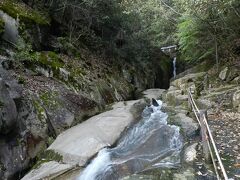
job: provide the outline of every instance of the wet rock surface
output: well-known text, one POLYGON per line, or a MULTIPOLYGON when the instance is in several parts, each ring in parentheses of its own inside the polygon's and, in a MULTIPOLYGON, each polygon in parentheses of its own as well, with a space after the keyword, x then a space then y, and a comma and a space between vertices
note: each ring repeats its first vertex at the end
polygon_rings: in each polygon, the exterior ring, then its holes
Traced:
POLYGON ((80 166, 84 166, 87 161, 102 148, 107 146, 111 146, 120 136, 120 135, 128 125, 129 126, 134 120, 134 116, 129 111, 132 105, 138 101, 134 101, 130 102, 126 102, 126 106, 123 103, 115 105, 114 109, 93 117, 89 119, 83 123, 76 126, 70 129, 59 135, 55 141, 51 145, 48 149, 53 150, 63 156, 63 162, 71 164, 77 164, 80 166))
POLYGON ((44 179, 48 178, 52 179, 59 176, 59 174, 62 174, 66 172, 72 168, 74 166, 67 164, 61 164, 57 162, 53 161, 52 161, 45 163, 41 165, 41 167, 32 171, 28 175, 21 179, 24 180, 31 180, 44 179))
MULTIPOLYGON (((134 97, 135 91, 139 91, 154 82, 148 82, 139 78, 134 78, 138 73, 129 73, 131 67, 124 67, 125 71, 117 68, 117 66, 105 61, 99 64, 96 57, 84 57, 89 58, 88 62, 76 60, 69 60, 67 56, 62 57, 64 60, 60 62, 65 64, 58 77, 55 70, 50 76, 39 73, 36 68, 46 68, 52 71, 55 67, 34 64, 34 68, 22 70, 20 69, 15 69, 15 65, 11 58, 6 56, 0 56, 0 131, 1 152, 0 157, 0 176, 6 179, 9 179, 22 176, 22 173, 38 159, 39 154, 51 144, 56 137, 64 131, 84 121, 90 117, 100 112, 104 111, 107 105, 115 101, 120 101, 134 97), (124 77, 124 72, 129 74, 130 81, 124 77), (135 84, 138 87, 134 88, 135 84)), ((146 106, 141 103, 131 110, 134 118, 138 118, 140 110, 146 106)), ((44 52, 43 56, 49 58, 45 60, 51 62, 54 61, 48 57, 51 55, 54 53, 44 52)))

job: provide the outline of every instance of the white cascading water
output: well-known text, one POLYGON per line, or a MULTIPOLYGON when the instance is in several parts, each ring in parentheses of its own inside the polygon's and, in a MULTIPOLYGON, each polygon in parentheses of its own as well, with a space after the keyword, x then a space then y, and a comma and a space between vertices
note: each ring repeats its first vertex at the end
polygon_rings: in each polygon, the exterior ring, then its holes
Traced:
POLYGON ((173 74, 174 80, 176 77, 176 63, 177 59, 178 58, 174 57, 173 62, 173 74))
POLYGON ((79 179, 94 180, 96 177, 97 173, 101 171, 106 170, 108 166, 109 166, 111 162, 110 157, 110 153, 106 150, 108 149, 102 149, 98 154, 97 158, 96 158, 92 161, 91 165, 90 165, 84 170, 79 179))
POLYGON ((142 120, 138 123, 123 136, 120 140, 116 147, 111 149, 107 148, 104 149, 99 152, 97 157, 92 161, 80 175, 77 180, 115 180, 120 179, 128 175, 134 174, 145 171, 151 169, 163 167, 177 167, 180 163, 180 152, 182 148, 182 140, 181 136, 179 132, 180 128, 176 126, 167 124, 168 115, 161 111, 162 101, 157 101, 158 106, 151 106, 145 108, 142 114, 142 120))

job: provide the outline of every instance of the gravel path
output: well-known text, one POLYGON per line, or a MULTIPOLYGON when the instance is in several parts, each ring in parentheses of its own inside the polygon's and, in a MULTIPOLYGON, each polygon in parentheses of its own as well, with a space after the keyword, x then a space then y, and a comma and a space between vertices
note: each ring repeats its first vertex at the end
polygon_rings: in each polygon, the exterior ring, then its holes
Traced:
POLYGON ((213 132, 213 135, 216 142, 217 146, 218 149, 229 178, 238 179, 240 179, 240 113, 236 113, 223 111, 219 111, 219 112, 213 115, 209 115, 209 123, 210 127, 213 132))

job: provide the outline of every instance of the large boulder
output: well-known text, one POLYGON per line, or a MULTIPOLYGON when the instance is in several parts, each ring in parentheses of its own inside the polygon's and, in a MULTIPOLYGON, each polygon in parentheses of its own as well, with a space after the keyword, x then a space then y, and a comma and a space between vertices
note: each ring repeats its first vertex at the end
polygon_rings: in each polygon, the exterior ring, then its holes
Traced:
POLYGON ((17 119, 17 111, 15 103, 13 100, 10 96, 10 94, 6 87, 5 82, 3 79, 0 79, 0 132, 1 134, 5 134, 9 132, 15 127, 17 119))
POLYGON ((192 84, 199 84, 199 82, 203 82, 205 75, 206 77, 206 72, 199 72, 201 73, 188 74, 185 76, 181 78, 177 79, 172 82, 171 83, 172 86, 174 86, 183 91, 186 93, 189 87, 192 86, 194 85, 192 84))
POLYGON ((197 122, 196 122, 191 118, 182 113, 178 113, 176 116, 175 123, 179 125, 183 131, 184 135, 188 137, 192 137, 192 136, 196 135, 199 128, 199 126, 197 122))
POLYGON ((168 104, 173 106, 186 105, 188 100, 188 95, 184 95, 182 90, 171 90, 173 91, 168 91, 165 96, 164 99, 168 104))
POLYGON ((14 178, 15 174, 19 172, 19 171, 23 171, 28 165, 30 159, 28 156, 27 149, 24 143, 25 142, 20 140, 22 139, 17 138, 5 140, 1 138, 0 143, 0 173, 1 179, 14 179, 17 177, 14 178))
POLYGON ((7 14, 0 10, 0 17, 4 22, 5 26, 4 30, 3 39, 14 44, 16 44, 18 39, 18 32, 19 22, 15 19, 7 14))
POLYGON ((146 98, 150 100, 153 98, 154 99, 161 99, 164 92, 165 94, 166 90, 164 89, 148 89, 142 92, 142 93, 145 99, 146 98))
POLYGON ((56 178, 63 179, 76 179, 76 178, 81 170, 82 169, 73 167, 80 166, 84 166, 88 161, 92 157, 101 149, 107 146, 110 146, 116 142, 119 138, 123 131, 131 124, 136 120, 134 114, 131 112, 137 112, 143 109, 146 101, 140 100, 135 101, 131 101, 115 103, 112 107, 113 109, 92 117, 84 122, 67 130, 60 134, 57 138, 51 145, 45 153, 50 153, 58 154, 61 158, 60 162, 51 161, 46 163, 41 164, 41 165, 27 174, 23 179, 35 180, 40 179, 52 179, 56 178))
POLYGON ((24 180, 32 180, 47 179, 51 179, 55 178, 59 175, 64 173, 73 167, 72 165, 68 164, 62 164, 55 161, 50 161, 45 163, 44 163, 39 167, 35 169, 34 169, 23 178, 21 179, 24 180))
POLYGON ((130 110, 137 101, 129 101, 124 103, 122 102, 118 103, 113 106, 113 110, 111 110, 95 116, 84 122, 60 134, 50 147, 48 149, 60 154, 63 158, 63 162, 71 164, 77 164, 80 166, 84 166, 88 160, 98 152, 102 148, 107 146, 111 146, 119 138, 121 134, 125 129, 128 126, 135 120, 130 110))
POLYGON ((18 112, 17 114, 17 109, 15 101, 21 97, 22 89, 20 85, 14 79, 2 66, 2 64, 5 59, 2 56, 0 59, 0 134, 4 134, 8 133, 13 129, 16 127, 17 118, 18 112))

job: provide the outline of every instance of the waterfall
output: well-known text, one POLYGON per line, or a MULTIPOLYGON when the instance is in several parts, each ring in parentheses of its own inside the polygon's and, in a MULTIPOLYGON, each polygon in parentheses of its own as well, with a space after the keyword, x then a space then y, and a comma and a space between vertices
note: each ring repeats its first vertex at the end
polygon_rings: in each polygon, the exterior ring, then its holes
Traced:
POLYGON ((18 18, 17 20, 13 18, 7 14, 0 10, 0 16, 3 20, 5 23, 5 30, 3 36, 2 36, 4 40, 5 40, 11 43, 16 44, 18 39, 19 34, 18 32, 19 22, 18 18))
POLYGON ((177 59, 178 58, 174 57, 173 62, 173 74, 174 80, 176 77, 176 63, 177 59))
POLYGON ((167 124, 168 115, 161 111, 162 102, 157 100, 158 106, 151 105, 151 106, 145 108, 142 114, 142 120, 138 123, 123 136, 119 141, 116 147, 112 148, 106 148, 100 151, 97 156, 86 168, 80 175, 77 180, 117 180, 129 175, 145 171, 146 170, 163 167, 166 168, 170 167, 172 168, 178 166, 180 162, 180 153, 182 146, 182 140, 181 136, 179 132, 180 128, 176 126, 167 124))

